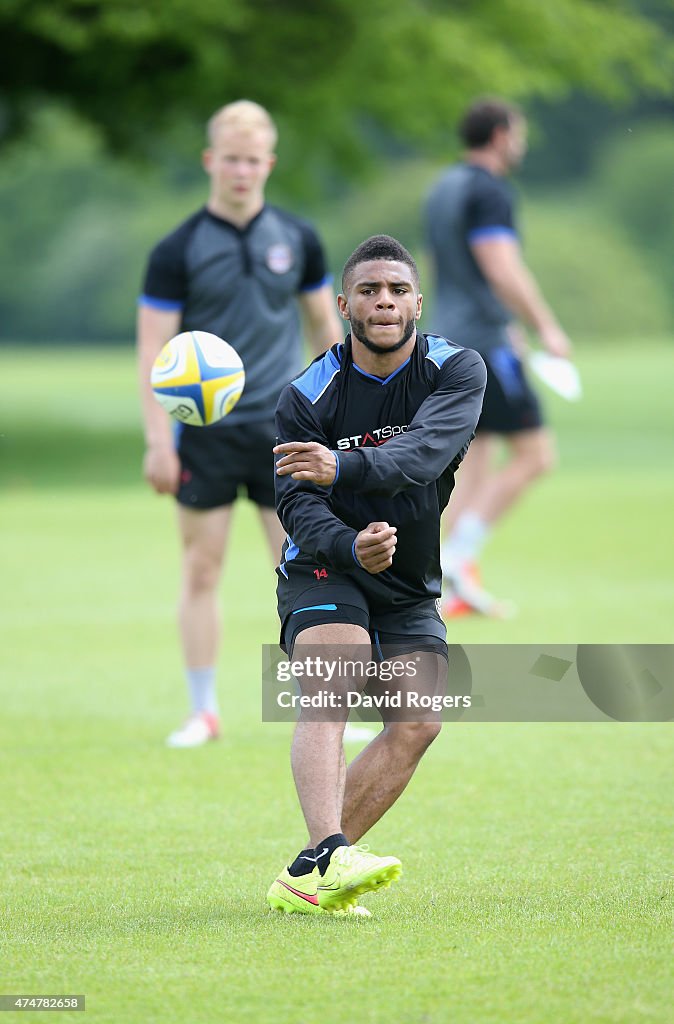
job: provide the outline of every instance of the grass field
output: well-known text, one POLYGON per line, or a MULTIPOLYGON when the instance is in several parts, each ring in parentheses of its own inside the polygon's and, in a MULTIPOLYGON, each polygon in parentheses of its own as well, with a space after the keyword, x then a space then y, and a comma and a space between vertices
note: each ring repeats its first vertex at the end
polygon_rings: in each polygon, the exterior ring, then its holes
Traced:
MULTIPOLYGON (((494 1024, 672 1022, 672 733, 670 724, 448 724, 400 803, 368 836, 374 849, 400 855, 406 871, 400 884, 368 902, 375 916, 368 922, 286 918, 266 911, 264 895, 271 878, 304 839, 288 766, 289 726, 260 723, 260 644, 276 639, 273 582, 256 520, 245 502, 239 508, 223 592, 225 633, 220 688, 225 721, 224 741, 196 751, 166 751, 161 742, 186 709, 173 622, 177 559, 171 503, 150 494, 139 480, 140 445, 132 354, 0 350, 4 394, 0 412, 0 559, 3 581, 0 624, 2 898, 0 940, 1 992, 86 993, 88 1017, 97 1022, 195 1022, 494 1024)), ((674 599, 672 345, 662 342, 578 347, 586 398, 575 407, 551 397, 547 406, 559 438, 561 467, 535 490, 495 537, 484 562, 487 584, 518 603, 521 614, 509 624, 460 619, 451 629, 454 642, 671 642, 674 599)))

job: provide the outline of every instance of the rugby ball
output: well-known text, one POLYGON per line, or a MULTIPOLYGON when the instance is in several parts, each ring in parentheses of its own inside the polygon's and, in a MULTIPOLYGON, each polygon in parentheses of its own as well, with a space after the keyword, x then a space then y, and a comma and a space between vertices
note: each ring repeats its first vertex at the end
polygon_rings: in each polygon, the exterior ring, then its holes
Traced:
POLYGON ((195 426, 208 426, 221 420, 229 414, 239 400, 245 386, 245 371, 240 357, 232 346, 214 334, 201 331, 186 331, 174 337, 164 346, 154 362, 151 374, 151 384, 155 398, 174 419, 195 426))

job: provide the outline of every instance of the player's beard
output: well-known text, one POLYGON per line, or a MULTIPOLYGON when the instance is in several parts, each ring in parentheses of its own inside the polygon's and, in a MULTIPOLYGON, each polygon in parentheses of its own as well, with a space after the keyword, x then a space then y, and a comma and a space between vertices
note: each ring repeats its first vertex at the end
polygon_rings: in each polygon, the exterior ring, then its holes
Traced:
POLYGON ((371 352, 378 355, 386 355, 397 351, 403 347, 409 340, 412 336, 415 330, 416 322, 414 318, 409 319, 405 325, 401 339, 392 346, 386 346, 380 345, 372 341, 367 337, 365 322, 352 316, 350 319, 351 332, 358 341, 362 344, 371 352))

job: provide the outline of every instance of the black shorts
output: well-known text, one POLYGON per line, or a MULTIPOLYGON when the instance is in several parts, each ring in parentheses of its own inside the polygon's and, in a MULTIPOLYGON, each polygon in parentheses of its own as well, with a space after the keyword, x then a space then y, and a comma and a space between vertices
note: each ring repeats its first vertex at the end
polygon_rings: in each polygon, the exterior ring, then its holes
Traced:
POLYGON ((281 625, 280 642, 290 657, 298 634, 312 626, 336 623, 346 623, 360 626, 369 632, 374 656, 382 659, 414 651, 429 651, 447 657, 446 628, 438 610, 438 600, 430 598, 409 606, 374 610, 370 606, 367 596, 351 576, 331 569, 327 578, 316 578, 321 569, 291 561, 276 569, 278 579, 277 588, 278 608, 281 625))
POLYGON ((540 405, 537 397, 527 381, 521 360, 508 345, 492 349, 483 355, 487 369, 487 381, 481 415, 475 433, 482 431, 500 434, 509 434, 539 428, 544 424, 540 405))
POLYGON ((252 502, 266 508, 275 508, 274 483, 274 460, 272 449, 275 443, 275 428, 273 420, 231 425, 226 422, 209 427, 180 426, 177 441, 177 449, 182 465, 181 479, 177 497, 178 502, 184 506, 199 509, 211 509, 231 504, 242 490, 252 502))

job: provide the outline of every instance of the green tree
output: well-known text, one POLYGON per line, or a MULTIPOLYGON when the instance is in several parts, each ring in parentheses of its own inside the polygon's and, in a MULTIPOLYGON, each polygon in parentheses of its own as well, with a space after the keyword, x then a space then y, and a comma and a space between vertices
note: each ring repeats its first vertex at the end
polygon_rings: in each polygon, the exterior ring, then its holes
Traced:
POLYGON ((608 141, 601 151, 596 170, 597 206, 624 229, 641 251, 641 262, 663 282, 670 302, 670 308, 674 313, 674 206, 671 201, 672 184, 674 180, 674 141, 670 121, 640 122, 608 141))
POLYGON ((651 20, 627 0, 556 0, 550 5, 531 0, 347 0, 280 0, 146 0, 141 6, 134 0, 5 0, 0 7, 3 59, 0 68, 0 97, 4 99, 6 125, 15 130, 36 99, 46 95, 66 101, 99 125, 115 148, 143 149, 151 139, 181 119, 199 122, 227 98, 249 95, 280 113, 288 148, 302 157, 297 171, 332 165, 352 170, 367 149, 373 126, 380 125, 398 142, 439 148, 459 109, 477 92, 500 92, 513 98, 565 96, 572 86, 620 101, 638 90, 664 94, 671 87, 672 41, 664 19, 651 20))

